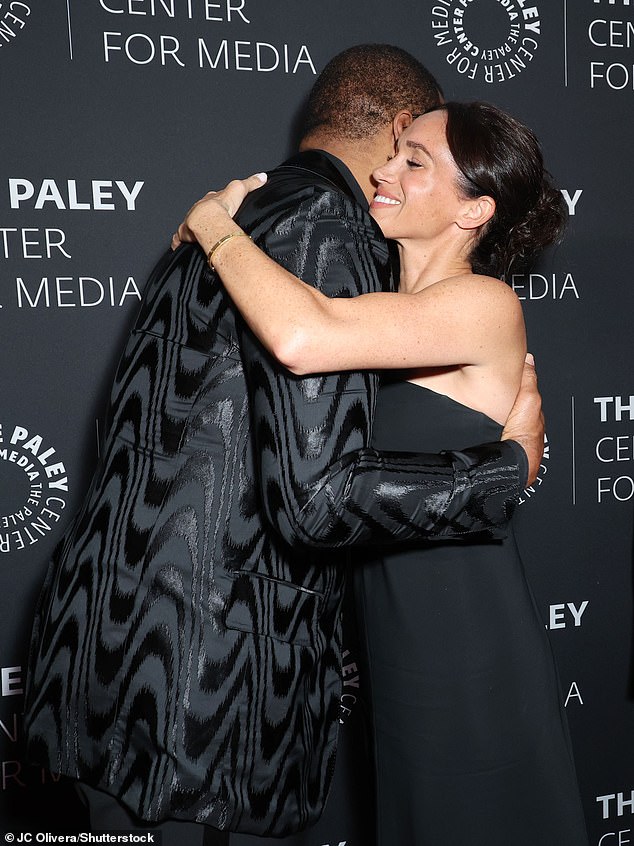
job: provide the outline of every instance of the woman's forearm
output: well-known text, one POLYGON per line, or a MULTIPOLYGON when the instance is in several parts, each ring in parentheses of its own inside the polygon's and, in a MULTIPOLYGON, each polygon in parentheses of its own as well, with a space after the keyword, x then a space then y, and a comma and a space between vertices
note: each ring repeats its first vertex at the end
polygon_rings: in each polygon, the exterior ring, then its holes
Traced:
MULTIPOLYGON (((247 238, 234 237, 225 241, 212 255, 213 268, 217 272, 233 301, 251 329, 261 342, 281 363, 293 372, 304 372, 303 355, 309 333, 313 342, 326 331, 328 298, 287 271, 270 258, 247 238)), ((194 207, 188 216, 186 223, 205 253, 209 254, 222 238, 228 235, 239 235, 242 231, 229 214, 224 205, 210 197, 202 201, 194 207)))
MULTIPOLYGON (((326 296, 272 260, 246 237, 226 237, 244 233, 231 218, 245 196, 247 180, 234 182, 218 194, 210 194, 192 208, 184 224, 207 253, 233 301, 254 333, 269 352, 291 371, 299 375, 361 369, 406 369, 460 365, 489 365, 511 354, 523 357, 524 333, 521 305, 512 291, 498 280, 471 274, 456 275, 412 293, 362 293, 358 296, 336 297, 336 285, 330 285, 331 296, 326 296)), ((335 280, 340 270, 339 239, 331 237, 335 220, 325 228, 329 235, 319 242, 333 253, 331 262, 320 252, 319 267, 327 267, 335 280)))

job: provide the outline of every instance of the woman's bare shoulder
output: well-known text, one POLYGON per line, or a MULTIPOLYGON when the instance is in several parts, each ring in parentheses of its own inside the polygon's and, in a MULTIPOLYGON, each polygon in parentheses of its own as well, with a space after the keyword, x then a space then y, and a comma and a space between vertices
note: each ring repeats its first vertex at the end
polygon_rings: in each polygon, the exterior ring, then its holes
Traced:
POLYGON ((522 308, 520 300, 510 286, 499 279, 481 274, 463 273, 442 279, 419 292, 428 298, 450 298, 456 303, 470 305, 473 310, 482 311, 489 309, 494 309, 493 314, 498 318, 501 313, 509 315, 522 315, 522 308))

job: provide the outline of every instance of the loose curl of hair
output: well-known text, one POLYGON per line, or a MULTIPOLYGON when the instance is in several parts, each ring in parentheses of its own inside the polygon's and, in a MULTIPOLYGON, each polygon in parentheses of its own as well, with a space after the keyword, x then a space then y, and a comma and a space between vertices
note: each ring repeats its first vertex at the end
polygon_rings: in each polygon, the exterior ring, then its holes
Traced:
POLYGON ((468 199, 486 195, 495 199, 496 209, 492 218, 480 231, 470 256, 473 271, 509 281, 510 274, 526 268, 540 251, 561 239, 567 220, 567 208, 561 192, 554 187, 551 177, 545 169, 539 143, 533 132, 514 118, 490 104, 448 102, 438 107, 447 113, 446 136, 451 154, 460 172, 459 188, 468 199))

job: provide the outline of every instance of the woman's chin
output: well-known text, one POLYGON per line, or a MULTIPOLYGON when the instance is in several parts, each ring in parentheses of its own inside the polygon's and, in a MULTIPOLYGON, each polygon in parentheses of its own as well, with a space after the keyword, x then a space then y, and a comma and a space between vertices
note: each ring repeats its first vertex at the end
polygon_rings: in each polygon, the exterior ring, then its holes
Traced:
POLYGON ((381 209, 375 210, 379 212, 376 214, 374 209, 370 208, 370 215, 375 221, 379 226, 384 236, 387 238, 393 237, 393 235, 389 234, 391 228, 389 220, 387 220, 381 209))

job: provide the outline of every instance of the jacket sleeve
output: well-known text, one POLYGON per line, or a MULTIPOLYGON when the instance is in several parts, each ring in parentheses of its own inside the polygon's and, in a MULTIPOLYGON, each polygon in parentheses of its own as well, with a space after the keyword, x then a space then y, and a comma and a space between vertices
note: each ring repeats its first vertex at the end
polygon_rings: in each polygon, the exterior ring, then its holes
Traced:
MULTIPOLYGON (((484 532, 493 537, 502 537, 521 489, 523 451, 517 444, 497 443, 439 455, 379 452, 369 447, 378 378, 372 371, 296 377, 276 362, 241 323, 241 348, 247 377, 263 508, 270 523, 291 544, 332 547, 373 543, 395 543, 427 538, 450 538, 484 532)), ((317 190, 287 214, 280 214, 273 223, 252 229, 254 240, 276 261, 329 296, 350 296, 388 288, 390 276, 389 255, 369 216, 341 193, 317 190)))

